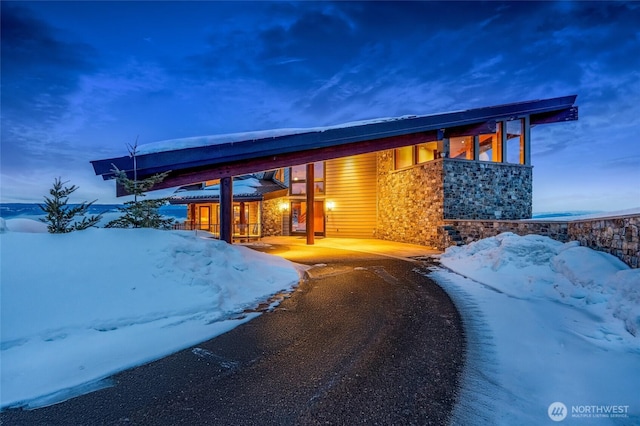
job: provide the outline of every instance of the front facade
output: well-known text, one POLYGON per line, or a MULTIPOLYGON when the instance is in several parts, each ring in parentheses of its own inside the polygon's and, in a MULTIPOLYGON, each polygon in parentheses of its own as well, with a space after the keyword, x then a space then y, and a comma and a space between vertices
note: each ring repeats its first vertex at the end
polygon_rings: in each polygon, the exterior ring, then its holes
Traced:
MULTIPOLYGON (((463 135, 431 142, 314 163, 314 218, 308 217, 306 165, 297 165, 271 172, 267 176, 282 187, 272 185, 267 192, 263 178, 260 193, 234 189, 233 216, 234 240, 277 235, 305 235, 308 221, 313 219, 315 236, 358 238, 374 238, 419 244, 439 248, 445 244, 443 226, 446 219, 524 219, 532 217, 532 167, 526 163, 528 142, 525 136, 523 120, 518 120, 517 126, 501 123, 495 133, 479 135, 463 135), (500 128, 513 129, 506 137, 507 145, 495 143, 501 138, 500 128)), ((173 197, 171 203, 188 203, 187 229, 203 229, 218 234, 219 199, 198 199, 194 194, 203 193, 199 188, 197 192, 182 190, 173 197)), ((234 188, 246 188, 247 176, 234 180, 234 188)))
MULTIPOLYGON (((105 179, 113 179, 113 166, 142 178, 164 171, 169 176, 154 189, 184 185, 171 202, 189 205, 185 228, 208 230, 226 241, 276 235, 306 235, 309 245, 315 236, 355 238, 377 238, 444 248, 449 242, 446 221, 457 219, 512 220, 531 218, 532 211, 531 128, 535 126, 577 120, 576 95, 516 103, 432 115, 399 117, 310 129, 286 129, 168 141, 151 144, 136 159, 121 157, 92 161, 95 171, 105 179)), ((122 188, 117 187, 117 194, 124 195, 122 188)))

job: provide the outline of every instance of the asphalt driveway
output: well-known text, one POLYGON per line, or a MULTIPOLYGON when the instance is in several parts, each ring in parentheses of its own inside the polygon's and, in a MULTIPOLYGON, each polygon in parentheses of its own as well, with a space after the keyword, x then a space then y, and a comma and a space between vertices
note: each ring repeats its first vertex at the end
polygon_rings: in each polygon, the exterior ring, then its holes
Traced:
POLYGON ((314 266, 299 287, 275 309, 221 336, 157 361, 121 373, 113 377, 114 386, 55 405, 31 411, 11 410, 0 413, 0 423, 8 425, 98 425, 103 424, 170 425, 308 425, 318 424, 446 425, 455 402, 459 377, 463 367, 464 337, 459 315, 446 293, 432 281, 415 271, 421 263, 360 251, 343 250, 329 247, 289 244, 285 242, 256 248, 314 266))

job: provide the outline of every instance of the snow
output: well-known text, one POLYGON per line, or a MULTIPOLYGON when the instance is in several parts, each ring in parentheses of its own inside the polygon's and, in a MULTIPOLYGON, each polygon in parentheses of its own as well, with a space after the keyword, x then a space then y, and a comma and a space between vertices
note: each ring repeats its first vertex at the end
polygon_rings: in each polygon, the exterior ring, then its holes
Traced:
POLYGON ((469 347, 460 400, 454 414, 454 423, 467 423, 536 425, 551 421, 548 409, 553 402, 561 402, 567 407, 565 422, 590 420, 603 424, 638 424, 640 417, 640 321, 640 269, 631 269, 614 256, 579 246, 577 242, 561 243, 539 235, 519 236, 508 232, 464 246, 448 248, 440 257, 441 265, 449 269, 436 268, 431 274, 451 296, 462 314, 469 347))
POLYGON ((27 218, 15 218, 11 219, 2 219, 2 223, 0 223, 0 232, 5 231, 19 232, 28 233, 47 233, 47 225, 43 222, 27 218))
POLYGON ((29 219, 6 220, 7 232, 0 233, 2 308, 0 314, 1 344, 0 348, 1 384, 0 407, 34 407, 51 404, 78 394, 109 385, 104 379, 119 371, 157 359, 214 337, 258 315, 243 312, 276 293, 289 290, 299 282, 299 273, 295 265, 283 259, 207 238, 192 232, 143 229, 91 229, 64 234, 14 232, 18 229, 33 229, 22 222, 29 219))
MULTIPOLYGON (((0 407, 40 407, 109 385, 108 377, 118 371, 140 365, 211 338, 259 315, 242 311, 299 282, 298 267, 283 259, 203 237, 206 233, 149 230, 93 229, 61 235, 21 232, 44 224, 0 219, 1 280, 2 292, 0 365, 2 370, 0 407)), ((554 402, 566 405, 566 424, 640 424, 640 269, 631 269, 613 256, 579 246, 576 242, 562 243, 537 235, 520 236, 505 233, 464 246, 448 248, 439 258, 441 265, 427 272, 448 292, 462 315, 468 347, 458 405, 454 409, 453 424, 537 425, 551 422, 548 411, 554 402)))
POLYGON ((409 119, 419 117, 414 115, 397 117, 390 117, 357 121, 331 126, 304 128, 286 128, 256 131, 225 134, 182 138, 160 141, 138 146, 138 155, 144 155, 160 152, 192 148, 231 143, 262 140, 265 139, 309 133, 316 133, 336 129, 360 126, 385 122, 409 119))
POLYGON ((630 208, 630 209, 602 212, 587 213, 577 212, 539 213, 535 214, 533 220, 546 221, 577 221, 597 219, 614 218, 616 217, 640 215, 640 207, 630 208))
MULTIPOLYGON (((177 189, 171 199, 195 198, 219 197, 220 193, 220 184, 213 184, 215 185, 206 186, 202 189, 198 190, 177 189)), ((250 178, 234 180, 232 186, 233 196, 256 194, 256 188, 263 186, 257 178, 251 177, 250 178)))

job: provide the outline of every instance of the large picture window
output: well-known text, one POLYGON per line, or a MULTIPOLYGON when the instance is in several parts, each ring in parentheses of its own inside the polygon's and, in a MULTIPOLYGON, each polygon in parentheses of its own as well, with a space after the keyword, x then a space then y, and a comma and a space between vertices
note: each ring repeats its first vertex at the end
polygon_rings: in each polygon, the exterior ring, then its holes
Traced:
MULTIPOLYGON (((307 181, 306 174, 306 165, 299 165, 291 167, 291 176, 290 189, 291 195, 306 195, 306 185, 307 181)), ((324 162, 314 163, 314 187, 316 195, 323 195, 325 191, 324 188, 324 162)))

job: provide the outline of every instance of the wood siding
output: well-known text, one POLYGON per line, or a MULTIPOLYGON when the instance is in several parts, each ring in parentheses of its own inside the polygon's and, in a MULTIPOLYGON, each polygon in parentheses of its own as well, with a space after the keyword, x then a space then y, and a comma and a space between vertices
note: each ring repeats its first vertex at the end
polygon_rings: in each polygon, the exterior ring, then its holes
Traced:
POLYGON ((325 203, 326 223, 326 237, 362 238, 373 238, 376 227, 376 208, 377 204, 376 191, 377 172, 376 159, 376 153, 370 153, 361 155, 346 157, 327 161, 325 167, 326 202, 334 202, 335 206, 332 211, 328 211, 325 203))

